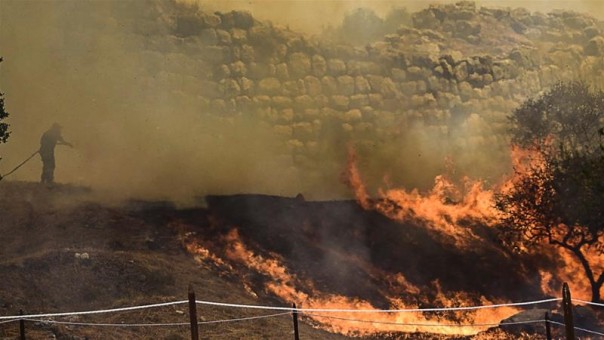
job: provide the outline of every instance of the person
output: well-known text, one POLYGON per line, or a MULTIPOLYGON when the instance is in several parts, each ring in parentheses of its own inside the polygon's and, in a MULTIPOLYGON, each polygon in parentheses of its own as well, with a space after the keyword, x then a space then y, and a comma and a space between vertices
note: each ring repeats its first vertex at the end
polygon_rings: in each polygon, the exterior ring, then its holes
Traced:
POLYGON ((40 142, 40 147, 39 152, 43 165, 41 179, 41 183, 52 184, 54 181, 55 159, 54 155, 55 145, 65 145, 70 147, 74 146, 70 143, 65 141, 61 134, 62 127, 58 123, 54 123, 49 130, 46 131, 42 136, 40 142))

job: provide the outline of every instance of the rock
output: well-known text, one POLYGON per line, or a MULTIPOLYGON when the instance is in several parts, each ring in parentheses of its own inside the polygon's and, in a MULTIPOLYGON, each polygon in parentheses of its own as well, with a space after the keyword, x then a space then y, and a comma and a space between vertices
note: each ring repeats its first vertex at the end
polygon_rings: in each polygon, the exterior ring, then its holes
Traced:
POLYGON ((271 63, 271 65, 263 63, 252 62, 249 63, 247 68, 248 70, 247 75, 250 79, 259 80, 268 77, 275 76, 276 72, 276 68, 271 63))
POLYGON ((391 71, 391 75, 392 79, 396 81, 401 82, 406 80, 406 74, 405 70, 398 68, 392 68, 391 71))
POLYGON ((369 105, 369 99, 368 95, 364 94, 357 94, 350 97, 350 107, 359 109, 361 108, 369 105))
POLYGON ((243 44, 247 42, 247 31, 242 29, 237 28, 233 28, 229 31, 233 42, 239 44, 243 44))
POLYGON ((285 63, 280 63, 275 66, 276 74, 275 74, 278 79, 282 81, 288 80, 290 78, 289 76, 289 72, 288 65, 285 63))
POLYGON ((306 55, 297 51, 296 53, 292 53, 289 57, 288 63, 290 75, 295 78, 301 78, 305 76, 310 74, 311 70, 311 63, 310 58, 306 55))
POLYGON ((604 37, 602 36, 598 36, 589 40, 587 44, 585 45, 584 50, 584 54, 590 56, 604 56, 604 37))
POLYGON ((231 75, 235 77, 241 77, 246 76, 247 72, 247 69, 245 64, 241 61, 239 61, 232 63, 229 68, 231 75))
POLYGON ((202 29, 199 35, 201 43, 203 44, 210 45, 214 45, 218 44, 218 37, 215 29, 212 28, 202 29))
POLYGON ((255 83, 251 80, 245 77, 241 77, 239 80, 239 84, 241 91, 242 94, 248 95, 252 95, 254 91, 255 83))
POLYGON ((272 106, 278 109, 282 109, 291 108, 293 103, 293 102, 290 97, 282 96, 273 96, 272 99, 272 106))
POLYGON ((306 90, 306 93, 311 96, 316 96, 321 94, 322 92, 322 86, 321 82, 317 77, 313 76, 308 76, 304 78, 304 82, 306 90))
POLYGON ((321 77, 325 75, 327 71, 327 63, 324 57, 320 55, 314 55, 312 58, 312 74, 317 77, 321 77))
POLYGON ((345 122, 354 122, 361 121, 363 116, 361 111, 358 109, 353 109, 344 113, 341 117, 345 122))
POLYGON ((220 88, 224 96, 230 98, 238 95, 241 93, 241 89, 238 83, 233 79, 228 78, 230 79, 224 79, 219 82, 220 88))
POLYGON ((241 47, 240 58, 242 62, 248 63, 252 62, 256 59, 256 55, 255 51, 253 47, 249 45, 242 45, 241 47))
POLYGON ((300 110, 302 111, 306 109, 313 108, 315 107, 315 102, 313 98, 311 96, 307 95, 302 95, 294 98, 295 108, 300 110))
POLYGON ((278 79, 273 77, 268 77, 270 78, 265 78, 259 81, 258 86, 258 90, 259 94, 273 95, 278 94, 281 92, 281 83, 278 79))
POLYGON ((346 65, 342 60, 338 59, 329 59, 327 62, 327 67, 328 71, 331 76, 338 76, 346 74, 346 65))
POLYGON ((346 96, 350 96, 354 94, 355 92, 355 80, 351 76, 345 75, 337 77, 338 87, 338 93, 342 94, 346 96))
POLYGON ((335 78, 330 76, 324 76, 321 80, 322 85, 324 93, 327 94, 337 94, 338 92, 338 84, 335 78))
POLYGON ((366 78, 365 78, 361 76, 356 76, 354 79, 355 89, 355 93, 368 93, 372 90, 371 89, 370 85, 366 78))
POLYGON ((232 41, 231 36, 229 32, 222 29, 216 29, 217 39, 218 37, 218 43, 222 45, 231 45, 232 43, 232 41))
POLYGON ((348 110, 350 101, 348 97, 347 96, 339 95, 334 95, 332 96, 331 97, 331 105, 337 110, 348 110))

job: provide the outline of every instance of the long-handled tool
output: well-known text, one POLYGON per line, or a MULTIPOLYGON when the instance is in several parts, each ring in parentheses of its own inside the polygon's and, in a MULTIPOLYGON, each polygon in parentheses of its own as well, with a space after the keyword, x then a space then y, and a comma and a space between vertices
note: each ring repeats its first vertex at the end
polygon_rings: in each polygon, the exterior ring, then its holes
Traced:
POLYGON ((30 160, 37 154, 39 153, 39 150, 37 150, 30 156, 13 169, 9 172, 3 175, 0 175, 0 181, 4 178, 12 174, 30 160))

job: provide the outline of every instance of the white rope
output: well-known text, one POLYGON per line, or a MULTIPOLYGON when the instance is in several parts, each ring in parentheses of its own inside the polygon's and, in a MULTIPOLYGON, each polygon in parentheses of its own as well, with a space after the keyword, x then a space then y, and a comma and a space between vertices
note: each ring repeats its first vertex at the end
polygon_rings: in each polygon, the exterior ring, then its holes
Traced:
POLYGON ((0 324, 4 324, 14 322, 20 320, 18 319, 11 319, 13 320, 0 321, 0 324))
POLYGON ((36 322, 48 324, 74 325, 77 326, 87 326, 110 327, 151 327, 174 326, 186 326, 191 324, 189 323, 152 323, 130 324, 122 324, 100 323, 89 323, 75 322, 59 321, 44 319, 23 319, 31 322, 36 322))
POLYGON ((383 309, 330 309, 308 308, 275 307, 259 305, 235 304, 196 300, 196 304, 226 307, 255 309, 274 310, 278 310, 294 312, 322 312, 345 313, 394 313, 417 312, 431 312, 454 311, 459 311, 474 310, 492 308, 533 305, 559 301, 563 299, 560 298, 553 298, 535 301, 512 303, 487 305, 460 307, 428 308, 400 309, 385 310, 383 309))
MULTIPOLYGON (((112 327, 152 327, 175 326, 187 326, 191 324, 189 322, 185 323, 144 323, 130 324, 122 323, 118 324, 110 323, 87 323, 77 322, 59 321, 44 319, 22 319, 31 322, 37 322, 51 324, 61 324, 66 325, 87 326, 112 327)), ((260 319, 281 316, 291 314, 288 312, 280 313, 265 315, 241 318, 204 321, 198 322, 198 324, 212 324, 244 321, 260 319)), ((10 321, 16 321, 15 319, 10 321)))
POLYGON ((590 305, 602 307, 604 307, 604 303, 597 303, 583 300, 577 299, 571 299, 572 301, 576 303, 580 303, 590 305))
POLYGON ((330 316, 308 313, 304 313, 305 315, 347 321, 364 323, 379 324, 395 325, 404 326, 414 326, 437 327, 483 327, 494 326, 515 325, 519 324, 540 323, 544 320, 532 320, 511 322, 501 323, 491 323, 469 324, 450 324, 428 323, 404 323, 381 321, 363 320, 330 316))
MULTIPOLYGON (((574 327, 574 329, 588 333, 604 336, 604 333, 599 332, 578 327, 574 327)), ((548 320, 549 323, 561 326, 565 326, 565 324, 563 323, 558 322, 550 320, 548 320)))
POLYGON ((184 301, 179 301, 146 305, 127 307, 111 309, 76 312, 50 313, 44 314, 34 314, 11 316, 0 316, 0 320, 14 319, 37 318, 50 317, 65 316, 86 315, 107 313, 128 311, 160 307, 176 305, 181 304, 188 303, 188 300, 182 300, 184 301))
POLYGON ((210 321, 199 322, 199 324, 207 324, 224 323, 233 322, 244 321, 260 319, 274 317, 286 315, 290 315, 292 313, 288 312, 283 312, 285 313, 278 313, 266 315, 249 317, 233 319, 216 320, 210 321))

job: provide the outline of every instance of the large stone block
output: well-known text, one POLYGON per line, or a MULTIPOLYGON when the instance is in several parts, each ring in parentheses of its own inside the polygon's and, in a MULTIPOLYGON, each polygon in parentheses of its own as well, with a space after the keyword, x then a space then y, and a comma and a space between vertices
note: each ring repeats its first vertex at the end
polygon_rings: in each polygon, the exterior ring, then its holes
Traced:
POLYGON ((247 72, 247 68, 245 64, 241 61, 237 61, 235 62, 230 64, 230 67, 229 67, 231 75, 234 77, 241 77, 246 76, 247 72))
POLYGON ((337 77, 338 87, 338 93, 348 96, 350 96, 354 94, 355 90, 355 83, 354 79, 350 76, 346 75, 342 76, 337 77))
POLYGON ((307 55, 299 52, 295 53, 292 53, 289 57, 288 63, 290 75, 295 78, 301 78, 306 76, 310 74, 312 66, 310 59, 307 55))
POLYGON ((259 94, 274 95, 281 93, 281 83, 278 79, 273 77, 268 77, 270 78, 265 78, 259 81, 257 89, 259 94))
POLYGON ((346 73, 346 65, 342 60, 338 59, 329 59, 327 62, 327 67, 328 71, 331 76, 338 76, 345 75, 346 73))
POLYGON ((334 77, 330 76, 324 76, 321 80, 323 91, 323 93, 329 95, 338 93, 338 83, 334 77))
POLYGON ((316 96, 322 93, 322 86, 321 82, 317 77, 313 76, 308 76, 304 78, 305 86, 307 94, 308 94, 312 96, 316 96))
POLYGON ((369 98, 367 94, 357 94, 350 97, 350 107, 359 109, 361 108, 369 105, 369 98))
POLYGON ((219 82, 221 92, 222 92, 225 97, 229 98, 237 96, 241 93, 241 90, 239 85, 236 80, 232 79, 228 78, 230 79, 224 79, 219 82))
POLYGON ((327 63, 324 57, 320 55, 317 54, 312 57, 312 74, 316 77, 323 77, 327 72, 327 63))
POLYGON ((255 80, 259 80, 265 78, 275 76, 276 72, 274 65, 258 62, 250 62, 247 66, 248 71, 247 76, 251 79, 255 80))
POLYGON ((202 29, 199 35, 199 38, 202 44, 209 45, 214 45, 218 44, 218 37, 215 29, 212 28, 202 29))
POLYGON ((276 65, 276 76, 279 80, 284 81, 289 79, 290 78, 289 73, 289 69, 287 64, 285 63, 281 63, 276 65))
POLYGON ((348 110, 350 101, 348 97, 347 96, 339 95, 334 95, 332 96, 331 97, 331 105, 337 110, 348 110))
POLYGON ((296 110, 298 110, 302 111, 306 109, 313 108, 316 106, 313 97, 312 97, 308 95, 300 95, 302 96, 297 96, 294 98, 294 102, 296 110))
POLYGON ((362 76, 357 76, 354 78, 355 86, 355 92, 358 93, 367 93, 371 92, 371 87, 367 79, 362 76))
POLYGON ((292 108, 293 102, 291 98, 290 97, 282 96, 273 96, 272 99, 272 106, 278 109, 281 109, 292 108))

